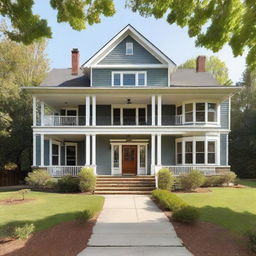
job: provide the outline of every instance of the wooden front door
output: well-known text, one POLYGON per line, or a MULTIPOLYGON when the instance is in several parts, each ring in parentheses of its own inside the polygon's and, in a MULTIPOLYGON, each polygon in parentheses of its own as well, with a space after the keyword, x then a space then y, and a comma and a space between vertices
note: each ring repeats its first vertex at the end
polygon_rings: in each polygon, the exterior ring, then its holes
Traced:
POLYGON ((123 145, 122 148, 122 174, 125 175, 136 175, 137 173, 137 146, 135 145, 123 145))

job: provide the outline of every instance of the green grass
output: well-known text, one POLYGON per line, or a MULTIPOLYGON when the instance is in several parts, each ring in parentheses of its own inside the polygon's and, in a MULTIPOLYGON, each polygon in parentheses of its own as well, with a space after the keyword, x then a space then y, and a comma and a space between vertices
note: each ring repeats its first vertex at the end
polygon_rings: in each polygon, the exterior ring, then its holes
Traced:
POLYGON ((246 186, 252 187, 256 187, 256 179, 242 179, 241 181, 240 179, 238 183, 246 186))
MULTIPOLYGON (((96 196, 80 194, 62 194, 54 193, 34 192, 30 192, 24 196, 26 198, 35 200, 15 205, 0 205, 0 236, 8 236, 12 234, 14 227, 28 223, 32 223, 35 225, 36 231, 46 229, 59 223, 75 219, 78 213, 79 212, 86 209, 90 209, 95 213, 100 211, 103 206, 104 198, 100 196, 96 196)), ((17 192, 0 192, 0 200, 6 199, 11 197, 17 192)))
POLYGON ((250 229, 255 226, 256 222, 256 188, 211 188, 213 192, 207 193, 178 193, 177 195, 179 196, 191 205, 199 207, 201 215, 200 220, 216 224, 232 231, 238 234, 243 234, 250 229))

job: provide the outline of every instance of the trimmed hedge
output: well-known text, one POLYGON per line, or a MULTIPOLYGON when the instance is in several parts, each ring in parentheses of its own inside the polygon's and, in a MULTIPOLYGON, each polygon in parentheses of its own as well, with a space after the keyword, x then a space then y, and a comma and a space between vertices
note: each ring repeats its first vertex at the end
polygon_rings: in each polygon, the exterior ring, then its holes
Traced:
POLYGON ((174 186, 175 179, 171 171, 167 168, 164 168, 160 169, 157 175, 158 177, 158 185, 159 189, 172 190, 173 184, 174 186))
POLYGON ((195 207, 191 206, 185 206, 178 210, 173 212, 172 216, 176 221, 188 224, 194 223, 195 221, 199 219, 200 215, 199 209, 195 207))
POLYGON ((68 193, 79 192, 79 181, 78 177, 74 177, 70 175, 66 175, 68 176, 64 176, 58 180, 58 188, 60 192, 68 193))
POLYGON ((199 187, 203 185, 205 180, 205 177, 200 171, 196 170, 192 170, 190 173, 186 174, 184 174, 180 175, 180 181, 182 189, 187 190, 189 191, 194 190, 199 187))
POLYGON ((206 187, 217 186, 221 186, 223 183, 221 175, 215 175, 213 176, 206 176, 205 179, 203 186, 206 187))
POLYGON ((157 189, 152 192, 152 196, 160 205, 162 207, 167 210, 174 211, 179 209, 185 206, 187 206, 186 202, 184 201, 176 195, 166 190, 157 189))
POLYGON ((79 185, 81 192, 93 192, 95 190, 96 182, 96 177, 92 168, 84 168, 86 167, 82 168, 78 176, 79 176, 79 181, 80 179, 79 185))

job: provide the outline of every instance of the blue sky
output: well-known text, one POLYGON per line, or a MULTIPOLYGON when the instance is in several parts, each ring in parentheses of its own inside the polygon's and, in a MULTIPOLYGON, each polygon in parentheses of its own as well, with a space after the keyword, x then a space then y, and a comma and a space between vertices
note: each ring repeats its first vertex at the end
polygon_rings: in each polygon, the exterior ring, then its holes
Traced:
POLYGON ((186 28, 181 29, 175 25, 169 25, 165 19, 144 18, 139 15, 132 12, 124 7, 124 1, 115 1, 117 12, 113 17, 107 18, 102 17, 102 23, 87 27, 87 29, 80 32, 72 30, 67 23, 57 23, 56 18, 56 12, 50 6, 49 1, 41 0, 35 0, 34 12, 38 14, 43 18, 47 19, 50 26, 51 26, 53 35, 48 44, 47 53, 50 59, 51 68, 57 68, 70 67, 71 59, 70 53, 72 48, 78 48, 80 51, 80 62, 83 63, 103 45, 125 26, 128 24, 132 25, 174 61, 178 65, 183 63, 189 58, 201 55, 213 55, 217 56, 226 63, 229 69, 229 75, 234 83, 240 80, 245 67, 245 57, 240 57, 234 58, 231 50, 229 46, 225 46, 220 52, 214 54, 210 51, 203 48, 199 48, 195 47, 194 39, 188 37, 186 28))

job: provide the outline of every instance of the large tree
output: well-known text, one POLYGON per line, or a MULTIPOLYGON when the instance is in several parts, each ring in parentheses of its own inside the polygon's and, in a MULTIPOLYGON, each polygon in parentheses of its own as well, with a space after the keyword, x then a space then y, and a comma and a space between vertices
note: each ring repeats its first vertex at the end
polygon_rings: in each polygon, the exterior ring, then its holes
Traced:
POLYGON ((232 116, 231 121, 230 147, 230 162, 233 170, 242 178, 256 178, 256 111, 256 75, 255 71, 251 71, 247 68, 243 75, 243 79, 241 83, 237 84, 243 86, 243 88, 240 92, 233 96, 232 101, 232 116))
POLYGON ((15 163, 19 169, 29 167, 31 163, 32 135, 31 127, 32 121, 32 105, 31 96, 22 90, 21 89, 22 86, 37 86, 42 80, 48 70, 48 60, 45 54, 46 41, 35 42, 28 46, 3 38, 0 42, 0 82, 1 86, 0 103, 0 167, 2 167, 8 163, 15 163))
MULTIPOLYGON (((229 78, 228 73, 228 69, 225 63, 226 62, 221 61, 218 57, 212 56, 206 58, 206 71, 207 71, 212 74, 215 79, 222 85, 230 85, 233 83, 232 82, 229 78)), ((190 58, 192 59, 188 59, 186 62, 179 66, 179 68, 183 68, 194 69, 196 68, 196 58, 190 58)))
MULTIPOLYGON (((248 50, 247 59, 247 64, 254 69, 256 68, 256 21, 255 17, 256 9, 256 0, 154 0, 126 0, 126 6, 130 7, 134 12, 138 12, 144 16, 152 16, 158 19, 166 16, 169 24, 176 24, 181 27, 188 27, 188 33, 190 37, 196 37, 196 45, 210 49, 214 52, 218 51, 227 43, 231 46, 234 56, 242 55, 245 50, 248 50)), ((33 13, 34 0, 0 0, 0 14, 8 18, 12 24, 13 30, 10 28, 4 32, 13 40, 29 44, 36 39, 43 37, 51 38, 51 30, 46 21, 33 13)), ((113 16, 115 13, 115 8, 113 0, 50 0, 51 7, 57 11, 57 21, 69 23, 72 28, 79 31, 86 28, 86 26, 101 22, 101 16, 113 16)))

